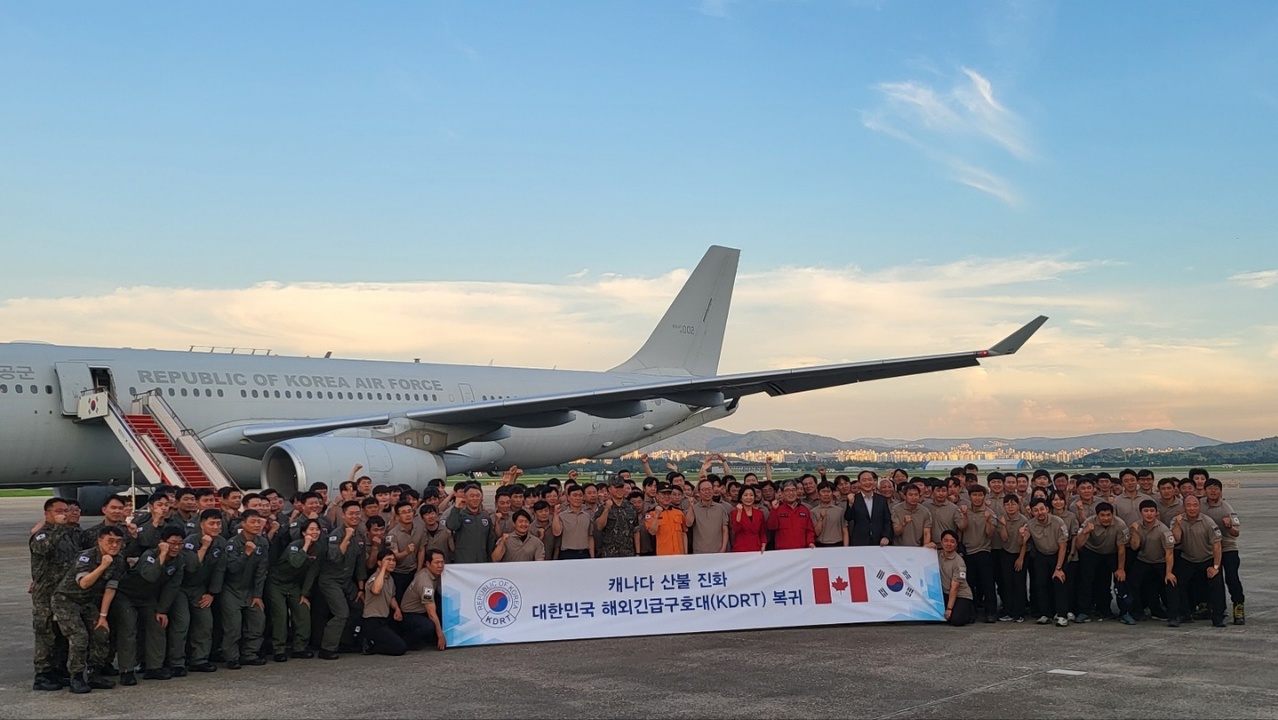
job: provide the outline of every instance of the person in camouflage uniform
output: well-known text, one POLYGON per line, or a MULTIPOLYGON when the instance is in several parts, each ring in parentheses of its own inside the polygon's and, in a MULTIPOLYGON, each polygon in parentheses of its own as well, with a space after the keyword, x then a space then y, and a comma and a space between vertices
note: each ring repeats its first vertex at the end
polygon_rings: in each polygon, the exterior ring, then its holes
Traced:
POLYGON ((596 528, 601 534, 601 543, 598 557, 631 557, 637 555, 639 524, 638 515, 634 508, 626 499, 627 492, 624 481, 615 476, 610 482, 608 499, 596 510, 595 523, 596 528))
POLYGON ((60 498, 51 498, 44 503, 44 522, 38 527, 29 540, 31 558, 35 677, 32 689, 43 691, 57 691, 66 685, 60 679, 65 671, 65 652, 59 653, 59 637, 52 607, 53 594, 62 578, 66 575, 78 553, 78 539, 67 521, 68 504, 60 498))
POLYGON ((67 670, 70 676, 70 690, 74 693, 86 693, 93 689, 108 689, 114 687, 114 682, 96 673, 107 662, 110 650, 110 627, 106 619, 120 581, 127 569, 127 564, 119 554, 124 544, 125 534, 119 527, 102 527, 97 533, 96 547, 81 551, 53 594, 52 608, 55 621, 68 642, 67 670))

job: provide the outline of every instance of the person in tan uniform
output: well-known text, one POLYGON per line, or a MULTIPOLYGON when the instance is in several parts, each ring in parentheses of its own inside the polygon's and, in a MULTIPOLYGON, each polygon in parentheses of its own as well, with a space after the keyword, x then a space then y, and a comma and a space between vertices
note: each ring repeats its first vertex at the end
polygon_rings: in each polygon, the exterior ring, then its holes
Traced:
MULTIPOLYGON (((1125 586, 1127 580, 1128 546, 1130 539, 1130 529, 1115 517, 1111 503, 1103 501, 1096 504, 1096 514, 1086 518, 1075 540, 1075 546, 1079 555, 1079 578, 1078 587, 1081 609, 1076 618, 1077 623, 1086 623, 1093 614, 1100 620, 1112 618, 1111 608, 1113 603, 1112 587, 1115 581, 1125 586)), ((1136 622, 1126 610, 1119 612, 1119 619, 1125 624, 1132 625, 1136 622)))
POLYGON ((1037 623, 1043 625, 1051 623, 1053 619, 1058 627, 1068 626, 1068 604, 1065 581, 1066 577, 1064 569, 1067 558, 1068 532, 1064 523, 1060 518, 1051 514, 1048 502, 1041 498, 1036 498, 1030 503, 1032 517, 1027 524, 1029 532, 1030 545, 1036 557, 1032 565, 1035 613, 1039 615, 1037 623))
POLYGON ((541 561, 546 560, 544 544, 530 531, 532 523, 531 517, 527 511, 521 509, 514 512, 512 520, 513 526, 512 532, 504 534, 499 538, 492 554, 492 562, 541 561))
POLYGON ((941 547, 938 553, 943 594, 945 605, 945 617, 948 624, 958 627, 974 622, 974 608, 971 590, 967 582, 967 571, 964 559, 957 551, 958 545, 958 536, 955 531, 946 529, 941 536, 941 547))
POLYGON ((1004 601, 1004 615, 1000 616, 1000 620, 1023 622, 1026 609, 1026 570, 1025 566, 1026 542, 1029 537, 1029 530, 1024 517, 1020 511, 1020 499, 1015 493, 1008 493, 1003 500, 1004 514, 999 520, 998 535, 1002 543, 1001 560, 1001 577, 1005 588, 1004 601))
POLYGON ((1244 596, 1244 588, 1238 575, 1239 561, 1238 538, 1240 534, 1240 519, 1230 504, 1223 499, 1223 483, 1218 479, 1205 477, 1206 472, 1202 470, 1204 498, 1201 503, 1201 512, 1212 518, 1221 529, 1222 567, 1225 584, 1228 588, 1232 607, 1233 625, 1245 625, 1244 596))
POLYGON ((932 515, 921 503, 921 491, 918 486, 911 484, 906 488, 904 501, 892 509, 892 521, 895 540, 893 544, 908 547, 935 547, 932 538, 932 515))
MULTIPOLYGON (((1184 500, 1184 514, 1176 516, 1173 520, 1172 532, 1181 549, 1177 575, 1180 581, 1181 606, 1187 614, 1193 607, 1191 601, 1198 591, 1208 599, 1213 627, 1224 627, 1225 602, 1222 569, 1222 533, 1215 521, 1201 512, 1201 502, 1197 497, 1191 495, 1184 500)), ((1192 622, 1192 617, 1186 614, 1178 618, 1173 615, 1168 624, 1174 627, 1173 621, 1179 620, 1192 622)))
POLYGON ((1152 498, 1140 502, 1141 520, 1131 524, 1131 548, 1137 552, 1136 560, 1131 569, 1131 591, 1138 608, 1147 610, 1150 618, 1155 619, 1179 618, 1179 593, 1176 588, 1179 579, 1175 576, 1174 555, 1175 538, 1171 530, 1159 520, 1157 504, 1152 498))

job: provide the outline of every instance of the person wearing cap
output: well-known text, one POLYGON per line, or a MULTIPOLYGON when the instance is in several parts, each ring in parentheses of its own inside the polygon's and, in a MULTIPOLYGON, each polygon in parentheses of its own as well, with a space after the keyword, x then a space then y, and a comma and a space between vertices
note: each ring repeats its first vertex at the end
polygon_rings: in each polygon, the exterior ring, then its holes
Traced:
POLYGON ((594 516, 595 529, 599 534, 596 547, 599 557, 633 557, 639 553, 639 518, 633 507, 626 499, 627 491, 625 481, 615 476, 610 480, 607 499, 600 504, 594 516))
POLYGON ((682 555, 687 553, 687 544, 686 521, 684 513, 674 502, 673 486, 669 483, 659 483, 657 493, 658 504, 644 516, 644 523, 655 539, 655 552, 657 556, 682 555))

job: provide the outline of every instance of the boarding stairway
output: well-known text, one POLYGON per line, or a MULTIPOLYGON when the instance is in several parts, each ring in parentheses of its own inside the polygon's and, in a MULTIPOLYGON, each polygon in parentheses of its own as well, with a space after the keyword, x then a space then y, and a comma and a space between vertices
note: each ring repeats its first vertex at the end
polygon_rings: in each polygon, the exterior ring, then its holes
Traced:
POLYGON ((86 391, 79 399, 77 416, 80 421, 102 420, 106 423, 135 465, 152 485, 168 485, 179 487, 218 489, 237 486, 193 430, 185 426, 157 389, 135 396, 127 414, 105 390, 86 391))

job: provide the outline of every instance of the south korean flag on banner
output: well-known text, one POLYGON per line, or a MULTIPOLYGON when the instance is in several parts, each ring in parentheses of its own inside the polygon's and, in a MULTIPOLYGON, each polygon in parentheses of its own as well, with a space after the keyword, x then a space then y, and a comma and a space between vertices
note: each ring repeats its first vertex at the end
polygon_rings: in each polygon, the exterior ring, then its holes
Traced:
POLYGON ((912 597, 916 592, 912 574, 907 570, 889 570, 879 569, 876 574, 875 592, 882 598, 887 598, 895 594, 902 594, 906 597, 912 597))

